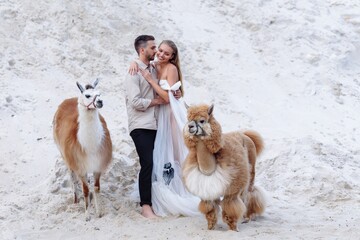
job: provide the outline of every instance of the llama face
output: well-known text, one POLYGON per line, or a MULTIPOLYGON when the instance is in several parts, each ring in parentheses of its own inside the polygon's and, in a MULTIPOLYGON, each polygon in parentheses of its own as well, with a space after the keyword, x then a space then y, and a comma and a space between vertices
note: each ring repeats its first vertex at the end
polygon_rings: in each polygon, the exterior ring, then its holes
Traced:
POLYGON ((103 107, 103 102, 99 91, 95 90, 96 85, 97 85, 99 80, 96 80, 93 85, 88 84, 88 85, 85 86, 85 90, 82 86, 82 85, 77 82, 78 87, 80 90, 81 94, 78 99, 79 104, 83 105, 83 106, 87 107, 88 110, 92 109, 101 108, 103 107))
POLYGON ((100 93, 99 92, 94 90, 95 89, 89 89, 84 91, 79 99, 80 103, 87 107, 89 109, 102 108, 103 106, 103 102, 100 97, 100 93))

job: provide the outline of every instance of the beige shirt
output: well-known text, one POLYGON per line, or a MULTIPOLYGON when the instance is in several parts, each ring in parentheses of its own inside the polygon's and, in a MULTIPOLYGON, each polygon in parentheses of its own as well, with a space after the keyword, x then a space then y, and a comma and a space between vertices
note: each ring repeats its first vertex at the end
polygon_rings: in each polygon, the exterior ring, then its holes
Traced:
MULTIPOLYGON (((128 126, 130 134, 133 129, 148 129, 157 130, 157 124, 158 106, 149 107, 151 100, 155 98, 156 93, 149 83, 145 79, 139 71, 137 74, 133 75, 127 74, 125 81, 125 95, 127 109, 128 119, 128 126)), ((156 71, 156 69, 151 65, 148 66, 141 61, 136 59, 139 68, 144 69, 150 70, 153 79, 158 81, 156 71)))

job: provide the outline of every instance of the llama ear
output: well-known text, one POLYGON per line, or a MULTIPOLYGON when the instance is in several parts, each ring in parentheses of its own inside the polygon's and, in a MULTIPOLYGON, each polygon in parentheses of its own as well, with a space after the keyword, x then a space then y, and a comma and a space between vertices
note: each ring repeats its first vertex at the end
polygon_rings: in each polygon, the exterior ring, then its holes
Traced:
POLYGON ((98 77, 93 84, 94 89, 95 88, 99 82, 100 79, 98 77))
POLYGON ((84 89, 79 82, 76 82, 77 85, 81 92, 82 94, 84 91, 84 89))
POLYGON ((214 104, 211 104, 211 106, 209 106, 208 111, 208 115, 211 115, 213 111, 214 107, 214 104))

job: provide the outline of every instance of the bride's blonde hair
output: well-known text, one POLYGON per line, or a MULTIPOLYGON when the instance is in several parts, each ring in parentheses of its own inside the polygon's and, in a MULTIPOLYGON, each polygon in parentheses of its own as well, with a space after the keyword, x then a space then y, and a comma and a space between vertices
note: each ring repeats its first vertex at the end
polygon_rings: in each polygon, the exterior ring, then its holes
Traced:
POLYGON ((183 87, 182 74, 180 66, 180 63, 178 49, 174 42, 170 40, 164 40, 160 43, 159 47, 163 44, 165 44, 169 46, 173 51, 173 55, 170 60, 170 64, 171 63, 176 66, 176 67, 178 71, 178 75, 180 83, 181 81, 181 85, 180 89, 183 97, 184 95, 184 91, 183 87))

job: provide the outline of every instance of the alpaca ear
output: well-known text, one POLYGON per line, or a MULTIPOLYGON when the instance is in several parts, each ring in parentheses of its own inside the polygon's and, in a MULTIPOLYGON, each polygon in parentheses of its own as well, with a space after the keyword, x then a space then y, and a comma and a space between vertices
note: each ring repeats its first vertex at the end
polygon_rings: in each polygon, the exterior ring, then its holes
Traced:
POLYGON ((209 117, 212 113, 214 108, 214 104, 210 104, 212 105, 210 107, 209 105, 208 112, 209 117))
POLYGON ((79 82, 76 82, 76 83, 78 87, 82 94, 84 91, 84 89, 79 82))
POLYGON ((100 79, 98 77, 93 84, 93 86, 95 89, 98 84, 100 79))

